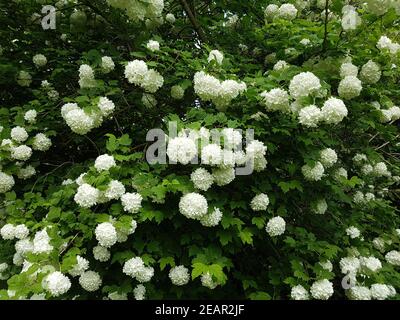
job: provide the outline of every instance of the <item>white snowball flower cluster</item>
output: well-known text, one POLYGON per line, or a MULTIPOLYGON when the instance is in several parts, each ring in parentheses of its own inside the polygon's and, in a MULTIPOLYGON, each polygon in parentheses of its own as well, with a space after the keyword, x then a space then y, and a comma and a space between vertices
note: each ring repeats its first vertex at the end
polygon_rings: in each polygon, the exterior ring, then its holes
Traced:
POLYGON ((114 157, 107 154, 103 154, 105 155, 101 155, 96 158, 94 166, 98 172, 105 171, 107 171, 113 167, 117 165, 116 164, 114 157))
POLYGON ((341 122, 347 115, 348 111, 343 101, 337 98, 332 97, 325 101, 325 102, 321 110, 322 117, 323 121, 327 123, 328 124, 337 124, 341 122))
POLYGON ((129 62, 125 68, 125 78, 127 78, 129 83, 132 83, 138 86, 140 86, 145 90, 151 93, 155 93, 158 89, 162 87, 164 80, 162 76, 154 69, 149 69, 144 61, 140 60, 134 60, 129 62))
POLYGON ((112 58, 108 56, 103 56, 101 60, 101 64, 102 72, 104 73, 108 73, 114 70, 115 66, 114 62, 112 58))
POLYGON ((50 243, 50 238, 46 230, 45 229, 37 232, 36 233, 33 240, 33 250, 32 252, 36 254, 46 253, 50 253, 53 249, 53 247, 50 243))
POLYGON ((115 105, 111 100, 106 97, 100 97, 98 104, 98 108, 102 116, 107 118, 108 117, 112 114, 115 109, 115 105))
POLYGON ((189 282, 190 278, 189 270, 184 266, 183 265, 179 265, 172 268, 169 273, 169 277, 174 285, 180 286, 185 285, 189 282))
POLYGON ((179 163, 186 165, 196 156, 198 151, 195 143, 192 139, 185 137, 176 137, 169 140, 167 148, 167 154, 170 160, 174 162, 179 163))
POLYGON ((164 8, 164 0, 145 0, 147 1, 133 0, 128 1, 122 0, 106 0, 109 5, 113 7, 121 9, 125 11, 130 20, 137 22, 139 21, 143 21, 148 18, 149 19, 160 17, 164 8))
POLYGON ((120 181, 116 180, 112 180, 108 185, 108 186, 105 192, 104 191, 104 196, 109 200, 118 200, 125 192, 125 188, 123 184, 120 181))
POLYGON ((270 219, 267 224, 266 228, 265 228, 267 233, 272 237, 281 235, 285 232, 286 224, 285 220, 282 217, 278 216, 270 219))
POLYGON ((346 233, 349 237, 353 239, 357 238, 361 235, 360 231, 357 227, 351 226, 346 229, 346 233))
POLYGON ((210 188, 214 181, 213 177, 206 169, 202 168, 198 168, 191 174, 190 178, 196 188, 202 190, 202 191, 206 191, 210 188))
POLYGON ((33 63, 34 63, 36 67, 42 67, 46 65, 47 63, 47 58, 42 54, 38 54, 34 56, 33 57, 33 63))
POLYGON ((33 150, 42 151, 46 151, 50 148, 52 144, 51 139, 46 136, 46 135, 42 133, 38 133, 33 139, 32 146, 33 150))
POLYGON ((388 109, 381 109, 382 121, 383 122, 389 122, 394 121, 400 119, 400 109, 398 106, 394 106, 388 109))
POLYGON ((318 126, 318 124, 322 119, 322 114, 320 108, 314 105, 310 105, 303 108, 299 111, 298 120, 299 118, 299 123, 304 126, 310 128, 314 128, 318 126))
POLYGON ((143 199, 141 195, 137 193, 126 193, 121 196, 121 202, 123 206, 124 211, 126 211, 130 213, 136 213, 140 211, 141 205, 142 199, 143 199))
POLYGON ((189 193, 181 197, 179 204, 179 212, 188 218, 193 219, 200 219, 207 214, 208 204, 206 198, 200 194, 192 192, 194 193, 189 193))
POLYGON ((357 77, 353 76, 346 76, 345 78, 340 81, 338 88, 338 93, 341 98, 349 100, 359 96, 362 90, 362 84, 360 80, 357 77))
POLYGON ((320 161, 324 167, 325 168, 329 168, 333 166, 337 161, 338 158, 336 153, 335 150, 334 150, 330 148, 326 148, 320 152, 320 161))
POLYGON ((29 159, 31 157, 32 153, 32 149, 28 146, 24 145, 21 145, 17 147, 12 147, 11 152, 11 158, 15 159, 16 160, 25 161, 29 159))
POLYGON ((210 63, 212 61, 216 61, 217 64, 221 65, 224 57, 222 52, 221 52, 218 50, 211 50, 208 57, 208 62, 210 63))
POLYGON ((369 84, 373 84, 377 83, 380 79, 382 73, 379 64, 378 64, 371 60, 370 60, 365 64, 363 65, 361 70, 360 73, 360 79, 365 83, 369 84))
POLYGON ((142 283, 150 281, 154 274, 154 269, 151 267, 146 267, 144 264, 143 260, 139 257, 134 257, 125 262, 123 268, 123 273, 124 273, 142 283))
POLYGON ((265 8, 264 13, 264 15, 266 20, 271 21, 275 18, 278 12, 279 8, 276 4, 270 4, 265 8))
POLYGON ((173 99, 180 100, 184 97, 185 90, 179 85, 175 85, 171 87, 171 96, 173 99))
POLYGON ((332 272, 333 268, 333 266, 330 260, 326 260, 326 261, 319 262, 319 265, 324 269, 330 272, 332 272))
POLYGON ((385 255, 385 257, 386 261, 391 264, 395 266, 400 266, 400 252, 398 251, 393 250, 389 252, 385 255))
POLYGON ((266 92, 268 91, 263 91, 260 95, 263 99, 263 101, 268 111, 277 111, 288 112, 290 111, 289 104, 289 96, 286 90, 280 89, 281 88, 276 88, 266 92))
POLYGON ((11 240, 15 238, 15 226, 11 224, 6 224, 0 229, 0 233, 3 239, 6 240, 11 240))
POLYGON ((309 294, 307 290, 302 286, 300 285, 296 285, 298 286, 292 287, 291 292, 291 298, 294 300, 309 300, 309 294))
POLYGON ((334 172, 333 176, 335 180, 340 182, 343 179, 348 179, 348 173, 346 169, 342 167, 340 167, 334 172))
POLYGON ((161 50, 160 49, 160 45, 158 41, 153 40, 149 40, 146 45, 147 49, 148 49, 153 52, 161 50))
POLYGON ((384 300, 395 295, 396 293, 395 289, 392 287, 385 284, 381 284, 377 283, 371 285, 370 290, 372 298, 378 300, 384 300))
POLYGON ((321 89, 321 84, 319 79, 313 73, 309 72, 302 72, 291 79, 289 86, 289 90, 290 94, 294 99, 298 99, 304 97, 317 93, 317 91, 321 89))
POLYGON ((274 65, 273 68, 274 71, 281 71, 286 69, 290 66, 289 65, 286 61, 282 60, 277 61, 274 65))
POLYGON ((305 46, 309 46, 311 44, 311 40, 307 38, 303 38, 299 43, 305 46))
POLYGON ((376 47, 382 51, 386 51, 390 53, 392 55, 396 55, 397 53, 400 49, 400 44, 394 42, 386 36, 381 36, 377 43, 376 47))
POLYGON ((310 289, 310 292, 313 298, 320 300, 327 300, 334 294, 333 285, 329 280, 325 279, 322 279, 324 280, 319 280, 313 283, 310 289))
POLYGON ((355 30, 361 23, 361 19, 358 14, 355 7, 354 7, 350 5, 345 5, 342 10, 343 14, 341 21, 341 24, 344 31, 348 31, 355 30))
POLYGON ((294 5, 289 3, 285 3, 280 6, 277 12, 276 17, 279 18, 291 21, 292 20, 296 18, 297 14, 298 11, 294 5))
POLYGON ((108 248, 114 245, 117 241, 117 233, 115 227, 109 222, 104 222, 96 226, 95 233, 95 235, 97 240, 102 247, 108 248))
POLYGON ((77 255, 76 258, 77 262, 76 263, 69 272, 70 275, 74 277, 76 277, 80 275, 84 272, 89 268, 89 261, 79 255, 77 255))
MULTIPOLYGON (((65 114, 64 119, 72 131, 78 134, 84 135, 85 134, 92 130, 94 126, 94 119, 85 113, 84 110, 77 107, 78 108, 65 112, 65 114)), ((64 105, 63 109, 66 106, 64 105)))
POLYGON ((265 211, 267 208, 269 204, 269 199, 268 195, 267 195, 263 193, 256 195, 251 201, 250 205, 253 211, 265 211))
POLYGON ((165 18, 166 18, 166 21, 172 24, 175 23, 176 19, 174 15, 172 13, 168 13, 165 18))
POLYGON ((325 214, 326 211, 328 207, 327 203, 325 199, 318 199, 317 201, 313 201, 311 204, 311 208, 314 213, 319 214, 325 214))
POLYGON ((86 64, 82 64, 79 69, 79 84, 81 88, 89 88, 94 87, 96 83, 94 77, 94 73, 93 68, 86 64))
POLYGON ((387 176, 391 176, 391 174, 389 170, 387 168, 386 164, 383 162, 379 162, 374 165, 373 172, 376 176, 381 177, 387 176))
POLYGON ((358 75, 358 67, 353 64, 350 62, 343 62, 340 68, 340 77, 343 78, 350 76, 357 77, 358 75))
POLYGON ((58 271, 54 271, 44 278, 42 285, 45 290, 51 293, 51 295, 56 297, 61 295, 65 293, 70 289, 71 285, 69 278, 58 271))
POLYGON ((359 258, 361 269, 372 272, 376 272, 380 270, 382 267, 381 261, 378 258, 371 256, 367 257, 361 257, 359 258))
POLYGON ((15 141, 21 143, 27 140, 28 139, 28 135, 27 131, 23 128, 19 126, 15 127, 11 130, 11 138, 15 141))
POLYGON ((79 278, 79 283, 83 289, 89 292, 93 292, 99 289, 102 283, 102 280, 99 274, 99 273, 92 271, 87 271, 83 273, 82 273, 79 278))
POLYGON ((29 87, 32 82, 32 77, 28 72, 21 70, 23 71, 20 71, 17 78, 17 82, 20 86, 25 87, 29 87))
POLYGON ((314 166, 311 166, 307 164, 302 167, 301 170, 306 180, 313 181, 320 181, 323 176, 324 172, 324 168, 320 161, 316 162, 314 166))
POLYGON ((349 299, 354 300, 371 300, 371 298, 372 298, 370 289, 368 287, 360 286, 352 286, 348 291, 348 295, 349 299))
POLYGON ((235 178, 235 169, 231 167, 219 167, 221 168, 213 169, 212 172, 213 178, 215 183, 219 186, 223 186, 227 185, 232 182, 235 178))
POLYGON ((218 285, 218 283, 214 281, 210 273, 208 272, 203 274, 202 273, 201 280, 202 286, 206 287, 212 290, 216 288, 218 285))
POLYGON ((28 123, 32 124, 36 122, 37 112, 36 110, 32 109, 33 110, 29 110, 24 114, 24 118, 28 123))
POLYGON ((78 187, 77 192, 74 197, 74 201, 80 206, 84 208, 89 208, 97 204, 100 195, 100 191, 97 189, 93 187, 88 184, 85 183, 78 187))
POLYGON ((199 71, 194 76, 194 89, 197 95, 205 101, 211 101, 218 107, 223 107, 227 106, 230 102, 246 90, 248 88, 244 82, 239 82, 232 80, 226 80, 222 82, 213 76, 209 75, 202 71, 199 71))
POLYGON ((207 165, 216 166, 214 165, 219 165, 222 163, 223 157, 223 152, 222 147, 214 143, 212 143, 205 146, 201 149, 201 160, 202 164, 207 165))
POLYGON ((95 246, 93 249, 93 255, 95 259, 101 262, 105 262, 109 260, 111 256, 110 252, 106 247, 100 246, 95 246))
POLYGON ((0 193, 5 193, 11 190, 13 187, 15 183, 15 181, 12 175, 9 175, 5 173, 0 171, 0 193))
POLYGON ((214 209, 212 212, 205 215, 200 218, 200 222, 203 226, 208 227, 212 227, 217 226, 220 222, 222 218, 223 215, 219 208, 214 208, 214 209))

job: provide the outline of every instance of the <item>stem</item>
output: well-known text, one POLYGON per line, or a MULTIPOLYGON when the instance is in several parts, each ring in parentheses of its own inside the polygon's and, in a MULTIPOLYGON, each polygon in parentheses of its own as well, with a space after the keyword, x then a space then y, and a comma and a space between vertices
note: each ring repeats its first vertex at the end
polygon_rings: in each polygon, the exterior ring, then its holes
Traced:
POLYGON ((181 3, 195 30, 199 37, 202 42, 206 42, 206 38, 204 33, 202 29, 192 12, 186 0, 180 0, 181 3))
POLYGON ((329 0, 326 0, 325 5, 325 13, 324 30, 324 34, 323 47, 323 51, 324 53, 327 49, 327 47, 328 41, 327 43, 328 29, 328 14, 329 0))

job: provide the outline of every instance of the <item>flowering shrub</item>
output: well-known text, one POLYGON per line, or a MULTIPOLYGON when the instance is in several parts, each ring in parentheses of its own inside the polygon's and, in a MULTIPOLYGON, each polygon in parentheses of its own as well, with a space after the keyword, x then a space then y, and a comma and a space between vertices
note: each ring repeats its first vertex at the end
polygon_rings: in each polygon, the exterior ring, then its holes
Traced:
POLYGON ((221 299, 334 299, 377 300, 400 299, 400 219, 398 210, 400 174, 398 121, 400 117, 398 25, 400 21, 399 1, 292 0, 257 1, 81 0, 56 2, 56 30, 42 29, 41 1, 18 0, 1 3, 1 21, 5 31, 0 34, 0 160, 0 299, 221 299), (152 141, 151 129, 162 129, 166 134, 152 141), (149 161, 156 145, 161 161, 149 161))

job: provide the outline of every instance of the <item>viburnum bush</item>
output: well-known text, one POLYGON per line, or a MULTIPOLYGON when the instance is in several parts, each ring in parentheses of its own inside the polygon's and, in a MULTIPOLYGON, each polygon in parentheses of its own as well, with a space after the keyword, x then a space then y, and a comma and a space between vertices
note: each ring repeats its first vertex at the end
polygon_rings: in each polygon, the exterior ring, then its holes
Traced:
POLYGON ((52 4, 54 10, 42 10, 50 1, 12 0, 1 2, 0 63, 0 201, 0 299, 295 299, 334 299, 400 299, 400 223, 399 208, 400 159, 399 118, 400 0, 345 1, 341 0, 280 1, 232 0, 201 1, 181 0, 61 0, 52 4), (160 140, 149 138, 153 129, 165 132, 160 140), (150 161, 148 154, 163 155, 165 161, 150 161), (250 171, 240 174, 238 170, 250 164, 250 171), (220 134, 218 141, 212 140, 216 131, 220 134))

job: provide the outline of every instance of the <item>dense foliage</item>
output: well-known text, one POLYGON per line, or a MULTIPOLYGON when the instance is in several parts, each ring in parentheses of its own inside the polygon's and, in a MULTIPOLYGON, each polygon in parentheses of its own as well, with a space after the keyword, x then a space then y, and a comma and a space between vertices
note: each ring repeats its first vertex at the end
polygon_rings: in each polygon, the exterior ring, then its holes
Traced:
POLYGON ((400 279, 399 148, 400 95, 399 46, 400 0, 345 1, 341 0, 276 1, 236 0, 197 1, 187 0, 61 0, 55 3, 55 29, 42 28, 46 13, 40 13, 49 1, 15 0, 1 2, 0 63, 0 168, 0 299, 221 299, 399 299, 400 279), (145 139, 151 128, 166 132, 167 163, 149 163, 146 154, 154 143, 145 139), (212 130, 220 128, 224 149, 216 143, 205 144, 212 130), (235 168, 251 163, 251 175, 235 175, 235 168), (254 130, 254 141, 244 141, 248 129, 254 130), (170 123, 176 123, 178 137, 169 132, 170 123), (196 155, 200 163, 190 163, 196 155))

